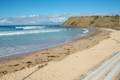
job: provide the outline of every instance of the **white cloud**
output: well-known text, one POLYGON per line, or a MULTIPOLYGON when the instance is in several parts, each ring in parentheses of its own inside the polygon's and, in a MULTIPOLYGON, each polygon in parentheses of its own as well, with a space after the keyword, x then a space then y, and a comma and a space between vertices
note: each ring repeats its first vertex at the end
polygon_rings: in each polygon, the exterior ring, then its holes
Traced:
POLYGON ((51 18, 52 23, 53 22, 57 22, 61 23, 65 21, 67 18, 65 17, 57 17, 55 18, 51 18))
POLYGON ((4 25, 9 24, 45 24, 49 23, 56 24, 64 22, 68 17, 69 16, 61 15, 45 16, 35 15, 31 15, 29 16, 23 16, 12 18, 4 18, 0 19, 0 24, 3 24, 1 25, 6 24, 4 25))
POLYGON ((0 24, 8 24, 13 23, 7 19, 3 18, 5 19, 0 19, 0 24))
POLYGON ((8 21, 6 19, 2 19, 1 18, 0 23, 4 23, 8 21))

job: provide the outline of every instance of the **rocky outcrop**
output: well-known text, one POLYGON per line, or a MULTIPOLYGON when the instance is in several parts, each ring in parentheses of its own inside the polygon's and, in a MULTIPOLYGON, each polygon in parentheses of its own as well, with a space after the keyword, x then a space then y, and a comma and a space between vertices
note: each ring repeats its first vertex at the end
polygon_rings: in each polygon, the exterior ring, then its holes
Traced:
POLYGON ((67 21, 65 21, 64 25, 67 26, 72 26, 75 27, 73 26, 77 27, 75 26, 82 27, 91 27, 89 26, 96 27, 105 27, 109 28, 120 29, 120 16, 116 16, 118 15, 114 16, 78 16, 69 18, 67 21))

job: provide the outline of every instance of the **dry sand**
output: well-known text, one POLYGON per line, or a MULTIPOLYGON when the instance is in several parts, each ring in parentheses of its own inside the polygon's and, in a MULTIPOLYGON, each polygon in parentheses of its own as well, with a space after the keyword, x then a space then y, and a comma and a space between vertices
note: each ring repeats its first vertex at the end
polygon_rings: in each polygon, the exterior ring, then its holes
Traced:
MULTIPOLYGON (((44 55, 48 55, 48 53, 46 53, 50 51, 55 55, 49 53, 50 59, 51 57, 51 62, 48 61, 48 56, 45 62, 43 59, 43 62, 33 67, 27 68, 25 66, 25 63, 22 64, 21 61, 22 60, 23 62, 27 61, 27 63, 26 65, 28 66, 27 64, 32 64, 34 65, 36 62, 33 64, 34 58, 37 59, 39 58, 36 58, 41 56, 42 55, 39 55, 37 54, 41 52, 37 52, 26 57, 23 57, 20 59, 9 61, 11 62, 6 62, 4 65, 3 62, 5 61, 1 62, 0 68, 1 72, 3 70, 12 69, 13 67, 13 70, 19 69, 20 66, 23 65, 25 69, 15 72, 11 70, 12 73, 9 73, 1 77, 0 80, 79 80, 81 76, 88 72, 90 70, 97 65, 98 65, 103 61, 112 55, 116 52, 120 50, 120 31, 116 31, 112 30, 106 31, 103 30, 98 33, 95 33, 98 35, 93 35, 83 39, 79 40, 77 40, 73 43, 66 44, 66 47, 65 44, 63 49, 63 46, 52 49, 47 50, 47 52, 46 52, 46 50, 42 52, 42 53, 44 52, 44 55), (59 55, 63 55, 62 52, 64 55, 69 55, 66 58, 63 58, 66 56, 61 56, 59 55), (109 31, 111 31, 110 35, 109 36, 109 31), (44 63, 42 66, 40 65, 43 63, 44 63), (44 67, 43 67, 44 65, 48 65, 44 67), (68 50, 67 51, 67 52, 64 51, 68 50), (58 54, 55 54, 56 52, 58 54), (82 49, 80 48, 83 47, 82 49), (73 54, 70 53, 75 53, 73 54), (70 55, 67 54, 72 54, 70 55), (54 56, 56 55, 57 57, 54 56), (5 66, 6 63, 6 68, 5 66), (31 61, 32 59, 33 61, 31 61), (10 65, 11 63, 11 67, 10 65), (37 57, 34 57, 35 56, 37 57), (41 68, 42 67, 44 68, 41 68)), ((44 59, 45 59, 45 56, 42 56, 44 59)))

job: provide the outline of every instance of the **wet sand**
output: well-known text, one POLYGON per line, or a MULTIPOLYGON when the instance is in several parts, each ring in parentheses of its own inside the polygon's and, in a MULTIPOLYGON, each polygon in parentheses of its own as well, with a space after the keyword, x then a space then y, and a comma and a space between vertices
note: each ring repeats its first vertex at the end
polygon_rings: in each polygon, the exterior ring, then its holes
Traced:
MULTIPOLYGON (((80 57, 82 58, 82 57, 86 59, 87 58, 86 53, 82 53, 82 51, 85 51, 95 46, 101 42, 102 41, 106 39, 109 39, 110 37, 110 35, 111 31, 103 29, 97 29, 97 30, 94 34, 81 38, 65 44, 63 45, 52 48, 46 49, 42 51, 35 52, 28 55, 21 56, 13 58, 3 59, 0 61, 0 77, 3 77, 11 74, 18 73, 21 78, 16 77, 15 75, 12 79, 8 79, 11 80, 23 80, 22 78, 23 78, 23 74, 19 73, 20 71, 25 71, 24 73, 24 77, 29 74, 31 73, 37 68, 41 70, 46 67, 50 65, 49 63, 53 62, 51 63, 54 64, 59 64, 60 61, 64 60, 73 55, 74 54, 80 53, 78 54, 81 55, 85 55, 80 57), (31 70, 28 69, 32 69, 33 70, 31 70), (28 71, 26 70, 30 70, 29 71, 28 71), (70 56, 68 56, 69 54, 70 56), (55 63, 54 62, 55 60, 55 63)), ((68 67, 68 69, 70 65, 66 66, 68 65, 65 63, 60 65, 58 69, 60 69, 60 70, 65 67, 65 68, 68 67)), ((84 63, 84 61, 81 58, 80 63, 84 63)), ((74 58, 73 61, 70 62, 72 62, 73 62, 73 64, 71 63, 71 66, 75 64, 74 63, 74 58)), ((95 60, 101 55, 96 55, 96 59, 95 60)), ((57 79, 60 80, 69 80, 67 79, 57 79)), ((42 80, 49 80, 47 79, 39 79, 42 80)), ((52 67, 51 66, 51 70, 49 67, 48 71, 50 69, 51 71, 52 67)), ((79 64, 75 66, 80 66, 79 64)), ((73 59, 71 57, 71 61, 73 59)), ((88 68, 94 67, 92 66, 88 68)), ((38 79, 34 79, 32 80, 36 80, 38 79)), ((82 69, 82 67, 79 68, 82 69)), ((77 60, 77 55, 76 58, 77 60)), ((69 59, 68 62, 69 64, 69 59)), ((88 53, 87 55, 89 55, 88 53)), ((47 75, 46 73, 45 75, 47 75)), ((52 80, 51 78, 50 80, 52 80)), ((86 66, 87 68, 87 65, 86 66)), ((54 70, 54 67, 53 68, 54 70)), ((52 71, 51 72, 52 74, 52 71)), ((64 76, 64 73, 63 74, 64 76)), ((58 75, 59 77, 59 74, 58 75)), ((0 79, 1 80, 2 78, 0 79)))

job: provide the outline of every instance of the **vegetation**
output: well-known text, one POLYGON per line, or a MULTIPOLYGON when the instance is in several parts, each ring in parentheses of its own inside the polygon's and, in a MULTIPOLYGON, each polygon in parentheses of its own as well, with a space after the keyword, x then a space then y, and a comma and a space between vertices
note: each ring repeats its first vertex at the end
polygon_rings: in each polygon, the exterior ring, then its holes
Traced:
POLYGON ((113 16, 78 16, 69 18, 67 21, 65 21, 64 25, 67 26, 71 26, 84 27, 88 27, 92 26, 93 27, 104 27, 105 29, 105 27, 109 28, 120 29, 120 16, 119 15, 115 15, 113 16))

